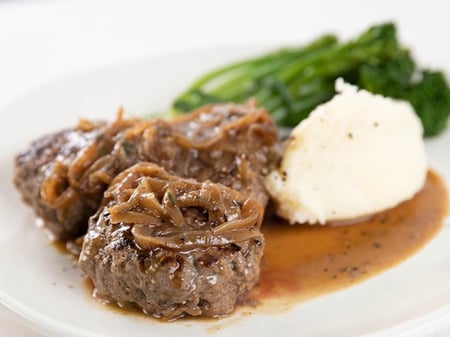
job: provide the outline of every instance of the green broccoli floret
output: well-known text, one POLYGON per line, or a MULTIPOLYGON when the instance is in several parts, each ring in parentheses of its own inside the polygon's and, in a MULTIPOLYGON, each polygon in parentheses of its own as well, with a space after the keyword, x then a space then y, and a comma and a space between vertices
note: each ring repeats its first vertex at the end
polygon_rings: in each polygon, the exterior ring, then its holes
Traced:
POLYGON ((415 66, 407 50, 400 50, 393 58, 385 60, 380 60, 375 64, 364 64, 360 67, 357 82, 358 86, 371 92, 397 98, 403 97, 409 89, 412 77, 413 77, 415 66))
POLYGON ((434 136, 439 134, 446 128, 448 118, 450 114, 450 90, 443 73, 439 72, 424 71, 422 74, 422 79, 418 82, 412 85, 409 90, 403 98, 410 101, 421 120, 424 128, 424 136, 434 136))

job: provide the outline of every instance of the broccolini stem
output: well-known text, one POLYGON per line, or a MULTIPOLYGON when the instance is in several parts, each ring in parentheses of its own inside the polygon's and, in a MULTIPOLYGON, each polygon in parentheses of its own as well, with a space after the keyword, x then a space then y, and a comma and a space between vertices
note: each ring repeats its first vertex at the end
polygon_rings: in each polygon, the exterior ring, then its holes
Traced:
POLYGON ((339 43, 334 35, 326 35, 305 46, 280 50, 269 54, 234 63, 205 74, 197 80, 173 102, 173 111, 178 112, 187 112, 205 104, 231 101, 239 103, 250 97, 255 97, 261 105, 266 107, 279 126, 292 127, 307 116, 318 105, 330 99, 334 94, 334 83, 337 77, 342 77, 348 82, 356 84, 364 89, 387 96, 408 100, 412 103, 423 124, 425 135, 435 135, 445 129, 450 110, 450 89, 443 73, 424 71, 416 67, 408 50, 401 46, 397 39, 395 24, 387 23, 371 27, 354 40, 343 43, 339 43), (423 79, 417 81, 416 74, 423 74, 423 79))

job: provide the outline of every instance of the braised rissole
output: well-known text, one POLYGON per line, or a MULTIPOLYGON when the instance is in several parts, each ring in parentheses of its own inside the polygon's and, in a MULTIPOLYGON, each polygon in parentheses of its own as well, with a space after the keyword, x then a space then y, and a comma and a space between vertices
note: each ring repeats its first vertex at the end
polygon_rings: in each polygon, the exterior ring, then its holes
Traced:
POLYGON ((52 237, 58 239, 70 239, 85 232, 88 218, 96 211, 103 197, 103 193, 117 174, 140 161, 157 163, 171 173, 181 177, 194 178, 199 181, 210 180, 235 189, 247 196, 257 198, 265 206, 269 199, 263 184, 264 174, 274 168, 281 154, 281 147, 276 126, 265 109, 257 108, 251 100, 245 105, 223 104, 208 106, 170 121, 159 119, 144 120, 138 119, 125 119, 120 115, 113 123, 97 123, 82 121, 77 127, 47 136, 35 142, 16 158, 15 183, 27 203, 31 205, 52 237))
POLYGON ((95 286, 95 296, 104 301, 116 303, 124 307, 138 307, 148 314, 169 319, 187 315, 218 316, 231 313, 237 304, 258 280, 264 244, 264 238, 259 229, 263 218, 264 208, 258 199, 247 197, 237 191, 209 181, 200 182, 171 175, 155 164, 140 163, 124 171, 115 178, 106 192, 104 201, 98 212, 91 219, 79 260, 80 267, 92 279, 95 286))

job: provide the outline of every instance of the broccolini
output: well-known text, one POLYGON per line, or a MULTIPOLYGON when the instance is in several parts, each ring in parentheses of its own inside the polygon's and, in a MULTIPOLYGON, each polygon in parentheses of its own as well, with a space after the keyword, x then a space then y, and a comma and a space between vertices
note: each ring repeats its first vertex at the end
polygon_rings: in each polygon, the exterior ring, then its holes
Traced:
POLYGON ((334 85, 335 78, 342 77, 346 81, 372 92, 396 98, 410 101, 423 124, 425 136, 437 135, 445 129, 450 110, 450 90, 444 75, 440 72, 420 69, 413 60, 408 50, 401 45, 397 37, 396 27, 392 22, 371 27, 355 39, 342 43, 334 35, 325 35, 304 46, 283 49, 269 54, 228 65, 204 75, 198 79, 174 101, 172 108, 175 113, 186 112, 203 105, 218 102, 241 102, 250 97, 255 97, 261 106, 266 107, 279 126, 292 127, 308 116, 317 105, 328 100, 335 94, 334 85))

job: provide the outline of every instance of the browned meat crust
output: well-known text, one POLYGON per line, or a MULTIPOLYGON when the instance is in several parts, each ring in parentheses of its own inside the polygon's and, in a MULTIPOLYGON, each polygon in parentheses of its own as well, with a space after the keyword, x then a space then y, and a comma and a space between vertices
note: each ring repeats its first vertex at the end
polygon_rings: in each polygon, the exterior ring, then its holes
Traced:
POLYGON ((280 146, 276 126, 264 109, 257 109, 251 103, 246 105, 222 104, 205 107, 169 122, 164 120, 123 120, 120 115, 115 122, 108 124, 95 124, 84 121, 77 128, 60 132, 43 138, 33 143, 30 148, 16 157, 15 183, 27 203, 31 205, 46 227, 56 239, 68 239, 85 232, 88 217, 95 212, 103 196, 104 191, 116 175, 138 162, 145 161, 157 163, 173 174, 183 177, 194 178, 200 181, 209 180, 220 183, 237 190, 245 195, 259 199, 263 205, 267 205, 268 197, 262 182, 264 174, 275 166, 280 156, 280 146))
POLYGON ((259 278, 259 266, 263 251, 264 239, 259 229, 261 224, 264 210, 259 200, 247 197, 237 191, 209 181, 199 182, 170 175, 163 169, 154 164, 140 163, 118 175, 105 193, 104 205, 91 219, 88 233, 85 238, 78 265, 93 279, 97 296, 109 302, 114 302, 126 307, 136 306, 151 315, 171 319, 186 315, 218 316, 232 312, 236 304, 252 288, 259 278))

